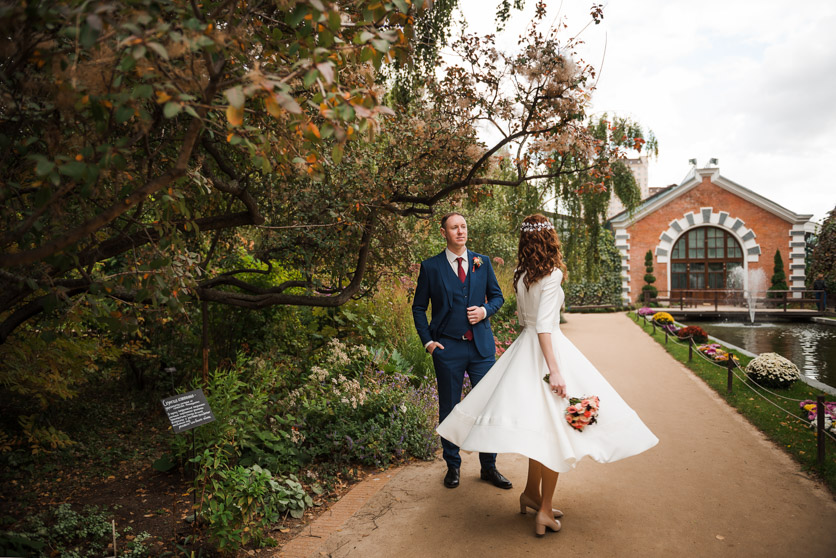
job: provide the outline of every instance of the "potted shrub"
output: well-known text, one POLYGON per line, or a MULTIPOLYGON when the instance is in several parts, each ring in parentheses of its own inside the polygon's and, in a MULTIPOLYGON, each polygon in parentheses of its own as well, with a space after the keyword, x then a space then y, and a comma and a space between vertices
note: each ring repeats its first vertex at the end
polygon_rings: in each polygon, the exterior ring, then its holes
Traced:
POLYGON ((763 353, 751 361, 746 368, 746 373, 748 377, 757 383, 763 386, 775 388, 788 388, 800 377, 800 373, 796 365, 787 359, 776 353, 763 353))

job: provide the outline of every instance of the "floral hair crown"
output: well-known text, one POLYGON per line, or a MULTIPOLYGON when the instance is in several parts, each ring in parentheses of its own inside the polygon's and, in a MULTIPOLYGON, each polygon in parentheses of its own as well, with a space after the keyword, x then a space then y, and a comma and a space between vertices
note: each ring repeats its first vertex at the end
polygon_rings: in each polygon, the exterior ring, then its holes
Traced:
POLYGON ((547 222, 529 223, 523 223, 521 226, 521 232, 530 232, 539 231, 544 229, 548 230, 555 229, 551 222, 545 221, 547 222))

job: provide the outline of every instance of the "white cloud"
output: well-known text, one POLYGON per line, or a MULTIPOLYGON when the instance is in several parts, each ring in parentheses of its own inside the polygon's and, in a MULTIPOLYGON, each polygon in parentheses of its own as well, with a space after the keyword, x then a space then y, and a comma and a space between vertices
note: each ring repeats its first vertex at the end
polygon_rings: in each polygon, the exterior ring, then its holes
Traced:
MULTIPOLYGON (((687 160, 696 156, 701 164, 711 157, 719 157, 721 174, 794 211, 821 219, 836 205, 836 185, 830 171, 836 159, 836 36, 836 3, 828 0, 788 3, 775 0, 705 0, 699 3, 673 2, 666 0, 612 0, 606 5, 603 24, 587 26, 580 35, 585 43, 579 49, 580 56, 598 68, 604 59, 592 110, 630 116, 655 132, 660 142, 660 158, 650 168, 650 186, 661 186, 680 181, 688 170, 687 160)), ((549 1, 549 22, 559 10, 568 17, 567 39, 588 24, 590 0, 549 1)), ((461 9, 472 32, 493 33, 494 1, 461 0, 461 9)), ((533 13, 533 0, 528 0, 525 13, 514 13, 507 31, 498 36, 498 44, 512 49, 533 13)))

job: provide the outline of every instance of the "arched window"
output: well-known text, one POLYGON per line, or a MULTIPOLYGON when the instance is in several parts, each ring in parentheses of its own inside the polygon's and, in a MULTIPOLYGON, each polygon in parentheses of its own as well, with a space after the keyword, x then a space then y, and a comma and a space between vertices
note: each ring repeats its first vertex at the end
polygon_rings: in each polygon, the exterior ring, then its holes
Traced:
POLYGON ((671 290, 718 289, 730 288, 730 274, 735 268, 743 266, 743 252, 741 246, 731 234, 722 229, 708 226, 691 229, 678 239, 671 253, 671 290))

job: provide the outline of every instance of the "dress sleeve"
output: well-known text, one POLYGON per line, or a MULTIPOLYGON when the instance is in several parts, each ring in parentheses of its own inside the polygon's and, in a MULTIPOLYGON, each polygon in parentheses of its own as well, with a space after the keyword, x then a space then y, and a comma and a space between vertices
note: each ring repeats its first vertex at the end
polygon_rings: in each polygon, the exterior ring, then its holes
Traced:
POLYGON ((559 319, 559 309, 558 304, 559 298, 559 291, 562 278, 562 273, 559 269, 548 276, 543 278, 536 324, 536 333, 551 333, 559 319))

